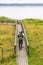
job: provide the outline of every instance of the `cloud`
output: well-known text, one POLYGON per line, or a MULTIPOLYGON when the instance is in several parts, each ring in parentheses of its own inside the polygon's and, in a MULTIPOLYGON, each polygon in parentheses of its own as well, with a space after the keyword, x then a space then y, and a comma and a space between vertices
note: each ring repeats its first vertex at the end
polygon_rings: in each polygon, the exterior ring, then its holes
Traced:
POLYGON ((0 3, 43 3, 43 0, 0 0, 0 3))

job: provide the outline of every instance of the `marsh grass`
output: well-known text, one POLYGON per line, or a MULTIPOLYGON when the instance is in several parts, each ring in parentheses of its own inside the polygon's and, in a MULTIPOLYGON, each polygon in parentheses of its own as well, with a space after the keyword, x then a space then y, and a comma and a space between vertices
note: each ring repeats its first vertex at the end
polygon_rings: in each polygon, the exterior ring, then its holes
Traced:
POLYGON ((15 26, 6 24, 7 25, 1 24, 0 27, 0 65, 16 65, 16 54, 14 54, 14 47, 13 44, 14 46, 15 33, 15 26), (3 49, 3 59, 2 56, 2 47, 3 49))
POLYGON ((31 55, 28 55, 28 64, 31 65, 43 65, 43 22, 40 22, 38 19, 37 23, 33 18, 33 20, 24 20, 24 23, 23 21, 26 31, 29 44, 29 54, 31 55), (31 21, 31 23, 29 22, 31 21), (34 22, 33 23, 33 21, 34 21, 34 22))

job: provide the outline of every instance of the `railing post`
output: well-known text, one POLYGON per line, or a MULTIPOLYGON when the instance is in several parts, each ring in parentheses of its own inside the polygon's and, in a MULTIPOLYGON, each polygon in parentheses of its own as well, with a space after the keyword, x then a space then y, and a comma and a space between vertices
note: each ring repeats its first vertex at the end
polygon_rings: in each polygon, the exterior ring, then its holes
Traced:
POLYGON ((4 58, 3 55, 3 47, 2 49, 2 63, 4 58))
POLYGON ((27 54, 29 54, 29 46, 27 46, 27 54))
POLYGON ((3 52, 4 52, 2 47, 0 47, 1 48, 1 52, 2 58, 1 63, 2 63, 4 59, 3 52))

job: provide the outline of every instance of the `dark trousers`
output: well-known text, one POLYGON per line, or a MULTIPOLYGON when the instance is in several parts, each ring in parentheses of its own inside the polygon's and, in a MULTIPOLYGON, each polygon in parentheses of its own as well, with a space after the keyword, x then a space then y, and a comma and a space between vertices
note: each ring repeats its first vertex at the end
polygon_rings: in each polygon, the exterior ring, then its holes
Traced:
POLYGON ((22 49, 23 40, 19 40, 19 49, 22 49))

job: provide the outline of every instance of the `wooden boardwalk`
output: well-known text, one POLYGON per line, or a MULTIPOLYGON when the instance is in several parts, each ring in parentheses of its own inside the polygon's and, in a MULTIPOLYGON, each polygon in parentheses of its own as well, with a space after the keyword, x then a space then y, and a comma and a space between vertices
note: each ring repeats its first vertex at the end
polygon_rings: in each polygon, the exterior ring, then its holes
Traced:
MULTIPOLYGON (((25 45, 25 41, 23 39, 23 46, 22 50, 19 50, 18 43, 18 41, 17 42, 17 61, 18 65, 28 65, 27 55, 25 45)), ((22 28, 20 24, 17 24, 17 31, 18 29, 17 34, 22 30, 22 28)), ((18 37, 17 39, 18 40, 18 37)))

